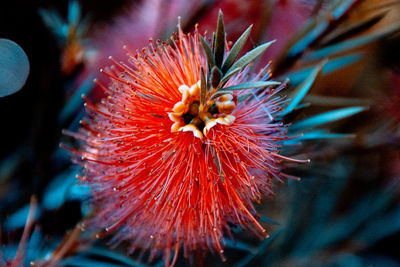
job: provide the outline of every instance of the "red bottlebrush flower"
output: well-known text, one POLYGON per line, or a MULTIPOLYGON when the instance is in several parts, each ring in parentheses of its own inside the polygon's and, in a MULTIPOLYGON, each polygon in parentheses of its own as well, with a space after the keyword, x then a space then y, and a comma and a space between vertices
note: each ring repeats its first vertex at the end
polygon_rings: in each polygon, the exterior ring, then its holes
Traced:
POLYGON ((185 35, 179 27, 179 33, 169 44, 150 41, 149 47, 143 49, 142 54, 130 55, 128 64, 114 61, 115 66, 102 72, 111 77, 110 86, 103 88, 108 96, 98 105, 86 102, 87 115, 80 133, 68 133, 83 141, 82 150, 74 152, 82 157, 78 161, 83 165, 85 174, 81 179, 91 186, 96 216, 88 222, 88 227, 105 228, 104 233, 115 231, 114 241, 130 240, 132 250, 138 247, 151 250, 151 258, 159 251, 164 251, 167 266, 170 260, 171 250, 175 251, 173 265, 182 246, 186 257, 195 251, 215 250, 223 257, 223 235, 230 232, 230 224, 241 225, 265 237, 266 233, 255 217, 256 212, 252 202, 260 200, 262 196, 272 194, 272 181, 282 179, 286 175, 281 173, 280 161, 286 157, 280 155, 280 141, 286 138, 286 125, 274 119, 285 100, 275 94, 284 86, 273 88, 278 82, 269 81, 269 72, 264 69, 256 75, 250 75, 248 65, 264 52, 271 43, 259 46, 236 61, 240 51, 249 35, 250 27, 230 50, 226 46, 225 34, 221 12, 214 43, 211 47, 195 30, 193 35, 185 35))

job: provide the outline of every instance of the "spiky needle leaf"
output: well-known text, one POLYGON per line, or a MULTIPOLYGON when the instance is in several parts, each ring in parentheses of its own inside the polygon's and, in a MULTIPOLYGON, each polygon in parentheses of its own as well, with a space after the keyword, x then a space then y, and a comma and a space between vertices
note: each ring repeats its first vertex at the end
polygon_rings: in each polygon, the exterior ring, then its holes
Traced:
POLYGON ((271 44, 275 42, 276 41, 273 41, 266 43, 255 48, 247 53, 233 64, 229 69, 228 72, 229 72, 237 68, 241 68, 241 69, 245 67, 259 57, 271 44))
POLYGON ((215 38, 214 49, 214 53, 215 63, 218 68, 222 68, 221 67, 223 60, 225 49, 225 32, 223 20, 223 14, 221 10, 220 9, 218 17, 217 28, 215 38))
POLYGON ((213 54, 211 47, 210 47, 205 39, 201 36, 200 37, 200 42, 204 50, 207 60, 209 68, 210 70, 215 64, 215 62, 213 54))
POLYGON ((213 99, 224 94, 230 94, 234 91, 237 90, 241 90, 257 88, 263 88, 269 86, 277 85, 281 84, 280 82, 272 81, 260 81, 258 82, 253 82, 243 83, 232 86, 226 87, 221 90, 219 90, 214 94, 211 97, 211 99, 213 99))
POLYGON ((201 79, 200 90, 200 109, 202 109, 204 107, 205 101, 206 96, 207 84, 203 67, 201 67, 200 70, 201 79))
POLYGON ((249 36, 253 25, 251 25, 251 26, 247 28, 245 32, 241 35, 237 41, 236 41, 223 64, 222 69, 222 73, 226 73, 229 69, 234 63, 243 47, 249 36))
POLYGON ((239 90, 255 88, 261 88, 273 85, 279 85, 280 83, 281 82, 271 81, 261 81, 257 82, 251 82, 239 84, 232 86, 231 86, 224 88, 224 90, 228 90, 232 91, 235 90, 239 90))
POLYGON ((211 71, 211 76, 210 78, 212 87, 215 88, 217 88, 220 83, 222 75, 221 71, 215 66, 214 66, 211 71))

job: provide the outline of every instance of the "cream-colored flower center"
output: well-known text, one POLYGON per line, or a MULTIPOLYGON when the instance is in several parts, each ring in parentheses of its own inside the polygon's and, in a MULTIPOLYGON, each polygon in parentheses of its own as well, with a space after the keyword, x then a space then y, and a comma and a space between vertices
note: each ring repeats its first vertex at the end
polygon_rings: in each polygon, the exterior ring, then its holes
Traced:
POLYGON ((173 108, 172 112, 168 113, 169 117, 174 123, 171 127, 171 132, 185 131, 191 131, 195 137, 201 139, 208 134, 211 128, 218 124, 227 125, 231 125, 235 120, 235 116, 231 115, 236 105, 231 94, 225 94, 214 100, 207 100, 207 104, 202 108, 200 105, 200 81, 190 87, 186 85, 181 85, 178 89, 182 94, 182 100, 176 103, 173 108))

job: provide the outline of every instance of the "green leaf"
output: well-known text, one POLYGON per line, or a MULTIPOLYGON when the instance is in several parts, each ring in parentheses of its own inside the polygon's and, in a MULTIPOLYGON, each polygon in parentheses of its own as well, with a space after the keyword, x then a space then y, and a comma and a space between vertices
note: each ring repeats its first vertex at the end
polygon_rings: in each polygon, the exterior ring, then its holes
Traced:
POLYGON ((323 67, 326 63, 326 61, 325 61, 321 63, 314 69, 306 80, 296 88, 293 94, 294 96, 292 100, 288 105, 284 111, 279 115, 283 116, 287 115, 295 109, 305 96, 312 86, 317 77, 321 74, 323 67))
POLYGON ((221 81, 220 82, 221 85, 224 85, 234 74, 238 73, 241 69, 242 68, 238 68, 234 69, 225 75, 223 77, 221 81))
POLYGON ((227 87, 223 88, 223 90, 230 90, 228 91, 239 90, 255 88, 261 88, 273 85, 278 85, 282 84, 280 82, 272 81, 259 81, 257 82, 253 82, 243 83, 227 87))
POLYGON ((349 108, 344 108, 330 111, 320 114, 314 116, 300 121, 295 123, 291 126, 289 130, 292 131, 297 132, 295 131, 300 131, 318 126, 328 123, 336 121, 350 116, 354 115, 367 109, 366 107, 347 107, 349 108))
POLYGON ((205 75, 203 67, 201 67, 200 70, 201 79, 200 90, 200 107, 202 108, 204 106, 206 99, 206 89, 207 91, 206 80, 205 75))
POLYGON ((233 91, 238 90, 242 90, 256 88, 262 88, 273 85, 278 85, 282 84, 280 82, 272 81, 267 81, 261 82, 263 81, 259 82, 254 82, 244 83, 232 86, 226 87, 221 90, 219 90, 211 96, 211 99, 213 99, 219 96, 226 94, 231 94, 233 91))
POLYGON ((200 37, 200 42, 205 52, 207 60, 208 65, 210 70, 211 70, 212 66, 216 65, 215 64, 215 62, 213 54, 211 48, 208 44, 206 40, 201 36, 200 37))
POLYGON ((216 66, 220 68, 222 64, 225 50, 225 32, 223 20, 223 14, 221 10, 220 10, 218 15, 218 19, 216 33, 215 41, 214 54, 215 62, 216 66))
POLYGON ((226 73, 235 61, 237 58, 247 40, 249 36, 253 25, 252 25, 246 29, 246 30, 239 38, 235 43, 232 48, 227 57, 222 67, 222 73, 226 73))
POLYGON ((219 67, 214 66, 211 71, 211 76, 210 78, 211 84, 213 88, 217 88, 220 83, 222 75, 221 71, 217 68, 219 67))
POLYGON ((273 41, 266 43, 255 48, 247 53, 233 64, 229 69, 228 72, 229 72, 238 68, 242 69, 250 63, 252 62, 260 56, 271 44, 275 42, 276 41, 273 41))

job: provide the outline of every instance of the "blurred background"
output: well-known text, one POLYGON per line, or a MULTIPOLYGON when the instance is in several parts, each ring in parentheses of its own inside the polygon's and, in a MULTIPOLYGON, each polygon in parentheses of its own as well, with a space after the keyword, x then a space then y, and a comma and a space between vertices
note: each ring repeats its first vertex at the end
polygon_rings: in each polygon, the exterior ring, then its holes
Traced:
POLYGON ((72 1, 16 1, 5 1, 0 11, 0 37, 14 41, 24 50, 29 60, 30 72, 26 82, 20 91, 0 98, 1 129, 0 170, 0 265, 18 261, 19 266, 29 266, 31 261, 44 262, 53 258, 59 266, 126 266, 163 265, 162 257, 151 263, 138 255, 127 256, 124 244, 111 250, 107 245, 107 238, 98 240, 90 236, 76 237, 73 229, 86 216, 90 216, 91 209, 87 202, 90 191, 86 186, 77 184, 75 176, 80 169, 71 163, 69 153, 59 147, 60 141, 77 147, 77 142, 62 135, 63 128, 76 131, 84 113, 81 95, 85 94, 96 101, 104 95, 93 83, 93 78, 104 79, 98 73, 99 68, 111 65, 108 56, 124 60, 123 44, 133 51, 145 46, 150 38, 165 40, 176 30, 177 17, 182 16, 183 31, 191 31, 199 22, 199 31, 211 34, 215 28, 218 9, 223 10, 228 40, 234 42, 250 24, 255 24, 247 49, 274 39, 278 40, 255 65, 262 66, 272 60, 272 74, 277 80, 291 79, 288 94, 292 94, 322 61, 323 69, 291 120, 295 122, 334 109, 350 106, 363 106, 369 109, 359 115, 325 125, 317 130, 304 135, 301 145, 288 143, 287 154, 302 154, 313 161, 308 165, 286 165, 288 173, 301 177, 301 181, 289 181, 275 186, 276 196, 264 200, 258 207, 261 221, 272 237, 260 241, 250 233, 235 228, 235 241, 226 240, 227 263, 211 253, 205 259, 189 261, 181 257, 176 265, 235 266, 400 266, 400 253, 398 244, 400 240, 400 146, 399 132, 400 112, 400 2, 392 0, 331 0, 263 0, 245 1, 212 0, 72 1), (36 211, 29 222, 34 222, 25 243, 24 258, 16 260, 16 254, 26 223, 31 203, 35 203, 36 211))

